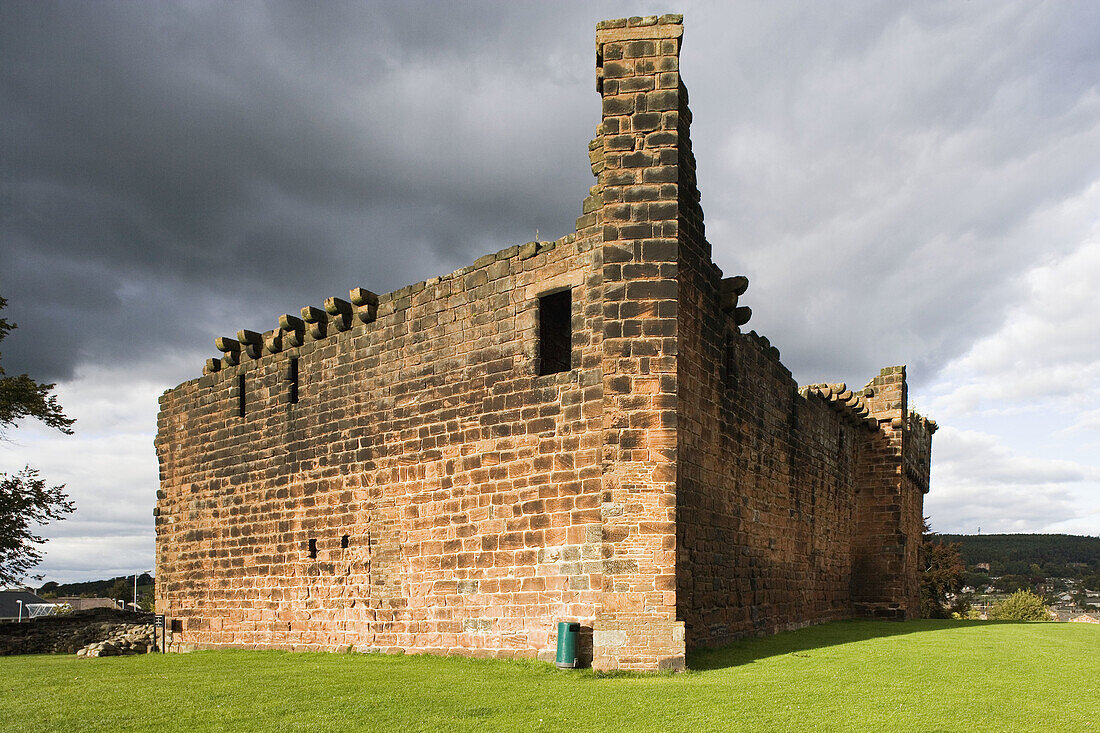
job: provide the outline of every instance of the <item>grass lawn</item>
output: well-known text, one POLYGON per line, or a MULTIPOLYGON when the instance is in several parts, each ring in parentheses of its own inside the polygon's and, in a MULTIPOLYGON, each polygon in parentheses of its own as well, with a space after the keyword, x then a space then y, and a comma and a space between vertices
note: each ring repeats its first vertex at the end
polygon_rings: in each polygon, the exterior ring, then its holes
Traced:
POLYGON ((923 621, 905 623, 854 621, 833 623, 690 655, 691 672, 677 675, 599 677, 589 672, 559 671, 546 664, 413 656, 229 651, 87 659, 64 656, 0 657, 0 731, 359 731, 691 731, 877 730, 890 731, 1100 731, 1100 627, 1084 624, 923 621))

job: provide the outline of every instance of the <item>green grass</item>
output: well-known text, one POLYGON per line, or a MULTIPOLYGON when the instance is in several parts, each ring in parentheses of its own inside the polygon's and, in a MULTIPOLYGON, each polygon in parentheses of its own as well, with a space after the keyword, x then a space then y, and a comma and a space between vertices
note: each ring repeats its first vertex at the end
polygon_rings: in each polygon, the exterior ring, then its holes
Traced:
POLYGON ((0 657, 0 731, 355 731, 359 730, 398 731, 779 731, 838 730, 865 731, 1100 731, 1100 628, 1084 624, 1041 624, 925 621, 904 623, 859 621, 834 623, 691 655, 692 672, 676 675, 600 677, 589 672, 558 671, 546 664, 413 656, 229 651, 89 659, 61 656, 0 657))

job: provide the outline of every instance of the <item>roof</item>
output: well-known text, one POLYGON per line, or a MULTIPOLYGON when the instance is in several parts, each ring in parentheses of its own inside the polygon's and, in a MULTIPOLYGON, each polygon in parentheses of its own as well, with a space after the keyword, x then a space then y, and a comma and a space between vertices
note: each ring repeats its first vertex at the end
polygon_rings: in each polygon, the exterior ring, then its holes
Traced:
MULTIPOLYGON (((21 601, 24 607, 29 604, 40 604, 49 603, 49 601, 40 597, 33 592, 22 590, 6 590, 0 592, 0 619, 5 618, 18 619, 20 614, 20 607, 18 602, 21 601)), ((22 616, 29 619, 28 611, 24 608, 22 616)))
POLYGON ((117 603, 114 599, 95 597, 91 598, 81 597, 57 597, 52 601, 61 604, 68 604, 75 611, 101 607, 108 608, 119 608, 117 603))

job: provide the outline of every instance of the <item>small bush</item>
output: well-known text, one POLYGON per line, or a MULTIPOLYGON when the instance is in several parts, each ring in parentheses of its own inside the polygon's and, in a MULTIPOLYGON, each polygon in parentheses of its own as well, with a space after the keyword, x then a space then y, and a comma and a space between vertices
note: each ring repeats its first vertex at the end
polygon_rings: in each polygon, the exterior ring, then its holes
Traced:
POLYGON ((989 608, 988 619, 995 620, 1036 621, 1050 621, 1051 617, 1049 610, 1042 597, 1026 590, 1019 590, 1004 600, 994 604, 989 608))

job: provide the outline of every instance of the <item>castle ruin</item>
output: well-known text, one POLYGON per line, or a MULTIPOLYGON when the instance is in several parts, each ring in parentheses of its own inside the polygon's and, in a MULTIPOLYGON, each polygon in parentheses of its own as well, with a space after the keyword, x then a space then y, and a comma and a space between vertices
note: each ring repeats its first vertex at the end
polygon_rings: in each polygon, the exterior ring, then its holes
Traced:
POLYGON ((280 318, 276 329, 216 339, 221 358, 208 360, 204 374, 163 394, 156 441, 162 479, 156 507, 156 611, 169 616, 173 649, 230 647, 411 652, 553 659, 557 621, 581 622, 584 652, 596 669, 682 669, 686 650, 850 616, 912 619, 919 611, 917 559, 934 423, 908 410, 904 367, 888 367, 862 388, 830 383, 798 387, 767 338, 742 330, 752 313, 739 302, 748 280, 725 276, 711 260, 696 183, 687 95, 677 67, 683 26, 679 15, 602 21, 596 29, 597 88, 602 98, 602 120, 589 149, 595 183, 573 233, 552 242, 530 242, 482 257, 461 270, 380 296, 361 288, 280 318))

